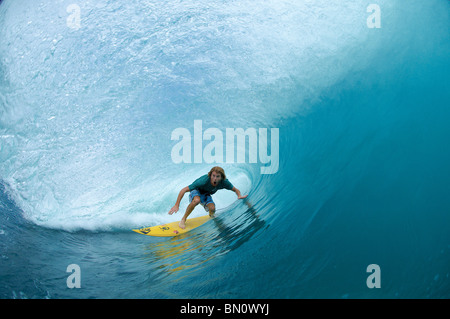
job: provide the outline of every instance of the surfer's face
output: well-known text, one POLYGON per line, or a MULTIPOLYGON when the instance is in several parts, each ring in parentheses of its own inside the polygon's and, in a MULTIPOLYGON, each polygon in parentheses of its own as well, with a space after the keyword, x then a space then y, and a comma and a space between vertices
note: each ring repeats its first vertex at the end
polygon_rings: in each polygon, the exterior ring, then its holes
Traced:
POLYGON ((221 174, 219 173, 217 173, 213 171, 211 174, 211 183, 214 187, 218 185, 220 182, 222 178, 221 174))

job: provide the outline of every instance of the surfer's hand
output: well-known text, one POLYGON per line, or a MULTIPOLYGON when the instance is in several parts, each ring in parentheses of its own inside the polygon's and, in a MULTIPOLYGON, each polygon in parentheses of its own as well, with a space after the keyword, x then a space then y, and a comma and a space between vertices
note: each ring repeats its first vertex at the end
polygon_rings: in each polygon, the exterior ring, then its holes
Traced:
POLYGON ((179 206, 177 205, 175 205, 175 207, 174 205, 168 213, 169 215, 173 215, 172 214, 177 212, 179 210, 179 206))
POLYGON ((239 190, 240 189, 238 189, 234 187, 233 186, 232 191, 234 191, 236 194, 238 199, 244 199, 249 195, 242 196, 239 190))

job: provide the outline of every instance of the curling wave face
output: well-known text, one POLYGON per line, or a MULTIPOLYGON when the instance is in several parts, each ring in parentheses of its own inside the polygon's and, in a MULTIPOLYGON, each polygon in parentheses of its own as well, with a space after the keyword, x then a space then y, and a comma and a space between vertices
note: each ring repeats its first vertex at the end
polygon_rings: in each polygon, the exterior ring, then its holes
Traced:
POLYGON ((59 228, 101 228, 117 218, 116 226, 120 227, 124 219, 133 214, 161 213, 168 208, 155 203, 174 198, 174 192, 209 166, 172 166, 170 133, 177 127, 190 127, 196 119, 203 120, 205 126, 219 128, 279 127, 281 119, 303 111, 302 100, 317 96, 317 91, 339 79, 347 71, 342 67, 330 72, 339 51, 358 44, 357 37, 365 37, 346 15, 339 16, 338 22, 326 19, 315 28, 309 27, 318 16, 336 18, 332 13, 337 9, 346 11, 351 16, 357 15, 362 5, 342 4, 329 8, 305 4, 269 2, 262 6, 249 2, 230 4, 209 1, 179 3, 164 1, 142 4, 107 1, 79 6, 55 6, 43 3, 36 7, 6 0, 2 5, 2 111, 2 158, 1 177, 27 219, 44 226, 59 228), (342 30, 331 31, 330 24, 342 25, 342 30), (186 169, 192 172, 181 176, 186 169))
MULTIPOLYGON (((87 297, 239 297, 243 298, 332 297, 449 297, 448 266, 450 262, 448 196, 450 150, 447 143, 449 110, 449 1, 378 1, 382 19, 381 29, 368 29, 366 1, 243 1, 227 3, 220 1, 96 1, 76 5, 4 0, 0 5, 0 174, 2 257, 4 273, 15 279, 18 271, 5 261, 12 258, 16 264, 28 265, 32 259, 37 279, 22 273, 20 283, 6 280, 0 296, 18 295, 15 286, 26 286, 25 295, 71 297, 73 292, 47 282, 56 275, 45 271, 48 261, 65 268, 61 255, 72 256, 88 269, 87 278, 103 271, 113 281, 82 292, 87 297), (201 120, 203 128, 225 133, 228 128, 279 128, 279 162, 275 174, 261 174, 262 162, 252 163, 247 152, 244 161, 211 163, 206 160, 176 163, 171 155, 176 142, 171 133, 180 127, 194 133, 194 122, 201 120), (215 165, 223 166, 231 182, 249 197, 247 202, 236 201, 234 193, 221 191, 213 195, 220 215, 211 223, 176 242, 130 237, 129 229, 177 220, 181 215, 166 215, 180 190, 215 165), (365 284, 365 266, 377 262, 383 270, 383 291, 369 290, 365 284), (31 256, 16 252, 14 246, 37 248, 31 256), (105 292, 109 283, 120 288, 105 292), (107 271, 100 269, 98 265, 111 264, 107 271)), ((188 205, 185 197, 179 211, 188 205)), ((192 216, 204 214, 199 208, 192 216)), ((214 140, 204 140, 203 148, 214 140)))

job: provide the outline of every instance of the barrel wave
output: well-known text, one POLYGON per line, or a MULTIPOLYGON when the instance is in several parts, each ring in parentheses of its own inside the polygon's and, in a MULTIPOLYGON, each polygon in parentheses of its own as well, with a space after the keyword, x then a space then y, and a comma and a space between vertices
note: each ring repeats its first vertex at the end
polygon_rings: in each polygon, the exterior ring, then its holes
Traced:
MULTIPOLYGON (((378 1, 374 8, 369 1, 125 1, 99 0, 94 2, 2 0, 0 10, 0 298, 450 298, 450 272, 450 143, 450 108, 450 3, 443 0, 417 1, 378 1), (217 165, 224 168, 228 178, 248 199, 237 200, 235 194, 222 189, 213 195, 218 217, 181 237, 159 238, 135 234, 131 229, 179 220, 188 204, 186 195, 177 214, 167 215, 181 189, 217 165), (173 131, 180 128, 193 133, 200 120, 203 127, 223 134, 223 156, 201 157, 182 162, 173 160, 173 131), (243 161, 237 155, 227 159, 226 132, 231 128, 277 130, 277 139, 258 145, 258 155, 264 144, 268 155, 278 150, 277 169, 265 174, 261 168, 270 166, 259 157, 252 161, 249 137, 244 145, 243 161), (74 263, 81 268, 81 289, 68 289, 66 268, 74 263), (378 288, 371 288, 369 265, 379 265, 378 288)), ((214 140, 202 138, 201 152, 214 140)), ((197 206, 191 217, 206 214, 197 206)), ((192 136, 191 153, 199 149, 192 136)))

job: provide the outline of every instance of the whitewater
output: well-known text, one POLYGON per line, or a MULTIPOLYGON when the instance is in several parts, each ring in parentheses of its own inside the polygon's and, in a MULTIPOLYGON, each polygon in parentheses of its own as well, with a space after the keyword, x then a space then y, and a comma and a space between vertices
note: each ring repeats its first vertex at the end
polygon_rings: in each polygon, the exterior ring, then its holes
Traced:
MULTIPOLYGON (((191 0, 137 1, 0 0, 0 298, 450 298, 450 125, 450 2, 445 0, 375 1, 298 1, 290 0, 246 1, 191 0), (228 178, 249 200, 237 200, 235 193, 222 190, 213 195, 218 211, 215 219, 179 238, 158 238, 136 234, 130 229, 178 221, 189 203, 186 195, 177 214, 167 215, 181 189, 217 165, 223 167, 228 178), (226 132, 231 128, 255 133, 272 132, 252 143, 251 137, 236 143, 230 158, 226 132), (81 269, 81 288, 69 288, 67 266, 75 264, 81 269), (381 271, 379 288, 368 287, 368 265, 377 265, 381 271), (196 123, 202 123, 203 145, 196 146, 196 123), (177 143, 193 153, 184 161, 177 143), (184 141, 175 139, 173 132, 190 132, 184 141), (273 163, 273 171, 263 173, 273 163)), ((201 208, 196 208, 190 217, 205 215, 201 208)))

